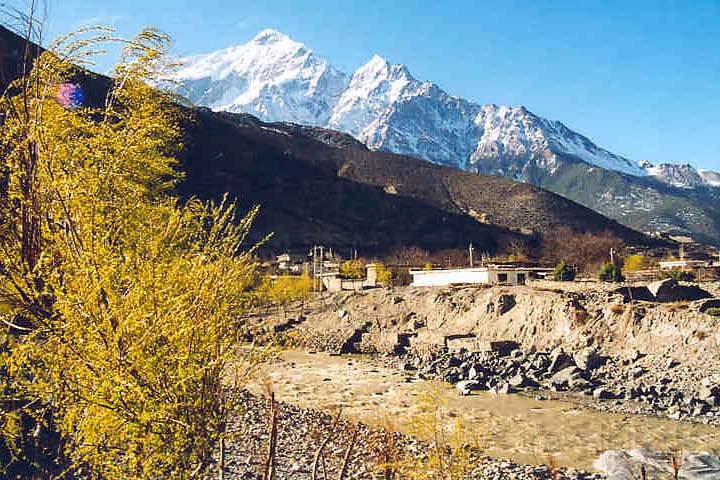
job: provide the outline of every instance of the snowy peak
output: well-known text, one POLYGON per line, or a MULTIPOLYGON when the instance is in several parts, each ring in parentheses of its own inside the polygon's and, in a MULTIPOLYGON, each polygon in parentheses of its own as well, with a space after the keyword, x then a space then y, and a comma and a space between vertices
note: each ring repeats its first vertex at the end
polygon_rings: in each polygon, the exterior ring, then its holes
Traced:
POLYGON ((720 174, 715 172, 704 170, 697 170, 692 166, 688 164, 664 164, 654 165, 647 161, 645 161, 640 164, 649 175, 664 183, 678 188, 689 189, 694 189, 700 187, 720 187, 720 174))
POLYGON ((348 87, 338 101, 333 110, 328 126, 351 133, 366 142, 371 132, 367 131, 368 127, 388 113, 389 109, 397 102, 409 87, 416 87, 418 82, 414 80, 405 66, 392 64, 378 55, 374 55, 368 62, 357 70, 352 76, 348 87))
POLYGON ((178 71, 176 79, 180 85, 178 91, 188 97, 190 101, 216 110, 251 113, 266 121, 281 120, 314 125, 324 124, 329 118, 333 106, 347 86, 348 77, 302 44, 275 30, 263 30, 247 43, 208 54, 183 59, 184 66, 178 71))
POLYGON ((712 171, 700 169, 699 172, 700 175, 709 186, 716 187, 720 187, 720 173, 712 171))
POLYGON ((260 32, 252 39, 252 43, 259 45, 267 45, 274 44, 285 41, 291 41, 289 37, 282 33, 276 30, 272 29, 265 29, 260 32))
POLYGON ((376 54, 351 75, 343 73, 302 44, 276 30, 266 28, 245 44, 185 59, 185 65, 178 73, 179 91, 195 103, 217 110, 250 113, 265 121, 286 121, 338 130, 352 134, 371 148, 419 157, 433 162, 481 172, 497 174, 528 181, 544 173, 553 173, 565 162, 578 162, 635 176, 651 176, 676 187, 720 186, 720 175, 713 172, 700 172, 687 165, 654 165, 649 162, 638 164, 595 145, 592 141, 561 123, 537 116, 523 106, 482 105, 448 94, 435 84, 416 80, 405 65, 394 64, 376 54))

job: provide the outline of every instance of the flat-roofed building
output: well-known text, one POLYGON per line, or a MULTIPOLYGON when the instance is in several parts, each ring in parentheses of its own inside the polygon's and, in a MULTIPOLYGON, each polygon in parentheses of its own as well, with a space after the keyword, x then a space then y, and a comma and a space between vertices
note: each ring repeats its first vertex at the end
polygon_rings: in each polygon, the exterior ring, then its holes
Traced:
POLYGON ((413 279, 412 286, 440 286, 456 284, 492 284, 525 285, 529 279, 541 274, 546 273, 547 269, 498 266, 484 266, 473 268, 417 270, 409 271, 413 279))

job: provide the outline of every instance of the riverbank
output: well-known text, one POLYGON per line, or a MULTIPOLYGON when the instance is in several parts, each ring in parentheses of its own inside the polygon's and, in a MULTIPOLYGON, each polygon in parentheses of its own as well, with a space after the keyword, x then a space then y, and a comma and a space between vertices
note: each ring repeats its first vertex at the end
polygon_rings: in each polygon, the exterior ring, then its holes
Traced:
MULTIPOLYGON (((334 426, 334 418, 331 414, 286 403, 279 402, 277 412, 277 440, 275 462, 275 479, 280 480, 310 480, 314 478, 313 472, 318 449, 326 441, 318 465, 317 478, 339 479, 345 457, 351 444, 352 448, 348 457, 345 479, 388 479, 385 465, 389 457, 392 462, 401 462, 405 459, 419 459, 427 455, 430 444, 402 434, 369 427, 365 424, 342 419, 334 426)), ((233 420, 229 428, 230 437, 225 450, 225 480, 250 480, 261 479, 265 470, 269 440, 268 421, 270 410, 267 398, 246 393, 242 395, 244 412, 233 420)), ((481 451, 473 450, 470 454, 471 469, 466 478, 494 480, 553 480, 557 479, 578 480, 601 480, 601 475, 567 469, 556 469, 546 466, 521 465, 513 462, 494 459, 483 456, 481 451)), ((391 473, 389 479, 400 479, 399 475, 391 473)))
POLYGON ((467 287, 374 289, 360 292, 340 292, 316 298, 284 320, 269 318, 278 325, 290 322, 293 340, 306 348, 338 353, 373 353, 397 359, 397 367, 411 369, 423 378, 440 378, 454 384, 464 381, 468 389, 505 392, 512 390, 536 390, 541 397, 560 392, 576 395, 575 400, 599 409, 632 414, 642 413, 715 424, 720 423, 720 336, 717 332, 717 318, 702 311, 707 301, 683 302, 655 302, 634 300, 620 289, 601 284, 578 285, 544 282, 530 286, 508 287, 471 286, 467 287))

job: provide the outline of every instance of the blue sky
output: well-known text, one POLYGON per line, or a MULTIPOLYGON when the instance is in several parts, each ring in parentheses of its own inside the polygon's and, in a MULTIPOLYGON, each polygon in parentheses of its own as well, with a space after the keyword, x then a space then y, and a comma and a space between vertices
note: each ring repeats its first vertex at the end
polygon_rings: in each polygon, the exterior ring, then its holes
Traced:
POLYGON ((60 34, 86 22, 110 23, 127 35, 148 24, 172 34, 177 54, 203 53, 248 41, 260 29, 273 27, 302 42, 349 73, 377 53, 395 63, 406 63, 416 78, 433 81, 449 92, 484 103, 523 105, 537 114, 562 121, 607 149, 635 160, 647 159, 654 162, 690 163, 696 166, 720 170, 720 0, 659 1, 569 1, 457 0, 453 2, 285 0, 260 1, 212 0, 50 0, 49 35, 60 34))

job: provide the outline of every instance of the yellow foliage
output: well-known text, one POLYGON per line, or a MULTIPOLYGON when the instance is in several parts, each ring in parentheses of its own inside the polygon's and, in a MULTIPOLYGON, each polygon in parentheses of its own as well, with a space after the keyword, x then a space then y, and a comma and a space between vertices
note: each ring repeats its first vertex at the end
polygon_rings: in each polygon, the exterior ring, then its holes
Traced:
POLYGON ((376 267, 377 281, 384 286, 390 285, 392 278, 392 273, 384 264, 380 263, 375 263, 376 267))
POLYGON ((479 442, 465 428, 460 418, 450 419, 448 413, 446 393, 444 385, 438 382, 430 384, 427 390, 420 395, 416 405, 417 413, 412 415, 408 423, 408 434, 429 441, 431 446, 425 456, 408 456, 398 460, 396 464, 391 465, 392 470, 397 472, 399 478, 414 480, 465 480, 471 474, 476 464, 473 460, 473 450, 479 451, 479 442))
POLYGON ((361 279, 365 277, 365 272, 362 263, 358 260, 351 260, 343 262, 340 266, 340 275, 346 278, 357 279, 361 279))
POLYGON ((238 407, 225 382, 228 363, 236 356, 237 320, 253 300, 250 290, 257 280, 249 251, 241 248, 257 209, 237 222, 234 203, 206 204, 194 199, 182 204, 168 190, 181 178, 175 157, 182 143, 181 113, 168 96, 146 85, 164 74, 167 36, 148 29, 126 45, 105 106, 68 108, 52 97, 53 88, 73 78, 72 61, 85 58, 106 35, 55 46, 60 55, 41 54, 29 76, 15 83, 17 96, 1 98, 0 157, 7 175, 0 210, 0 298, 15 323, 28 330, 16 340, 5 359, 11 387, 20 397, 51 403, 56 427, 64 438, 65 454, 71 461, 90 467, 89 476, 106 479, 187 478, 209 466, 212 450, 224 433, 228 414, 238 407))
POLYGON ((426 271, 432 270, 434 268, 432 264, 431 263, 427 263, 423 266, 423 270, 426 271))
POLYGON ((309 275, 305 274, 298 276, 265 277, 260 290, 264 292, 267 299, 278 304, 283 304, 288 302, 302 300, 306 298, 311 294, 312 288, 312 280, 309 275))
POLYGON ((623 270, 626 272, 633 272, 643 270, 647 265, 647 259, 642 255, 631 255, 625 258, 623 266, 623 270))

